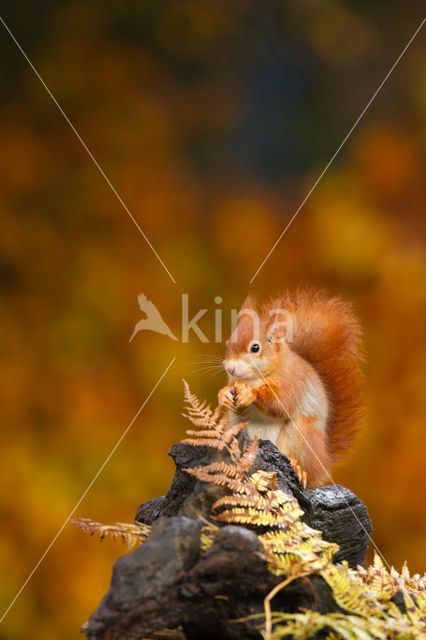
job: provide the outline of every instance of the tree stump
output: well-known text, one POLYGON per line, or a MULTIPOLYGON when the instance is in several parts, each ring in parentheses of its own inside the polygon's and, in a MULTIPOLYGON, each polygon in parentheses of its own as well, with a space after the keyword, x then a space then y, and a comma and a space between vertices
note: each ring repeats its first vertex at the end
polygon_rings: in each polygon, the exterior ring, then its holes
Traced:
MULTIPOLYGON (((174 445, 169 452, 176 464, 176 472, 167 495, 149 501, 138 508, 135 521, 152 524, 151 533, 145 543, 133 552, 120 558, 115 564, 110 588, 84 629, 89 640, 112 639, 170 638, 193 640, 225 640, 260 639, 259 620, 240 620, 264 610, 263 601, 270 590, 283 580, 268 570, 261 543, 255 532, 242 526, 228 525, 219 528, 210 547, 204 552, 200 545, 200 533, 204 518, 208 517, 212 504, 225 492, 220 487, 208 485, 185 472, 184 468, 206 465, 218 459, 218 450, 180 443, 174 445)), ((341 486, 333 485, 305 491, 286 457, 270 442, 261 440, 253 469, 273 471, 278 475, 280 489, 296 497, 304 514, 303 518, 310 527, 321 530, 325 540, 337 543, 340 548, 333 558, 336 563, 346 560, 351 568, 363 563, 371 535, 371 522, 364 504, 349 490, 341 486)), ((329 587, 321 576, 313 574, 293 581, 273 599, 273 611, 295 612, 303 607, 323 613, 339 611, 329 587)))

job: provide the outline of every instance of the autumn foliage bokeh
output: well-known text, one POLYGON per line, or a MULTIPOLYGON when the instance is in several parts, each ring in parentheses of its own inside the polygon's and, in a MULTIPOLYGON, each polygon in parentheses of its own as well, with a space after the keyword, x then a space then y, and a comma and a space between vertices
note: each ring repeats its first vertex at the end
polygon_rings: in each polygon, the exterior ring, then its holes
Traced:
MULTIPOLYGON (((2 230, 0 237, 2 451, 1 455, 0 604, 6 609, 173 357, 177 359, 77 509, 77 514, 105 522, 132 521, 137 504, 166 491, 174 470, 166 450, 184 434, 181 379, 185 376, 196 394, 214 401, 225 374, 198 371, 200 355, 221 354, 223 346, 214 342, 214 308, 223 309, 225 338, 231 314, 249 290, 260 297, 300 285, 317 286, 352 300, 365 330, 366 366, 366 424, 351 458, 332 475, 364 499, 373 521, 373 539, 388 561, 399 568, 406 558, 412 571, 426 571, 425 451, 426 171, 426 33, 420 33, 257 277, 248 283, 420 22, 422 2, 256 2, 145 0, 129 3, 37 2, 23 7, 6 1, 3 17, 177 282, 173 283, 11 39, 2 27, 0 194, 2 230), (134 326, 141 316, 136 300, 141 291, 155 303, 175 333, 180 331, 182 293, 189 293, 191 313, 208 308, 200 324, 211 342, 203 345, 194 334, 187 345, 153 333, 140 333, 128 344, 134 326)), ((113 561, 124 549, 108 541, 100 545, 67 524, 0 627, 0 638, 72 639, 108 587, 113 561)))

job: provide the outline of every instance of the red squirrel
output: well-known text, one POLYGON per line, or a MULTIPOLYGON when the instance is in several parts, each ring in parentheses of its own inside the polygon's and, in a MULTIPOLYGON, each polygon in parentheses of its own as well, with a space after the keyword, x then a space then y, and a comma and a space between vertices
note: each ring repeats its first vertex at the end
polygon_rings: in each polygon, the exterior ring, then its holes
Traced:
POLYGON ((219 404, 227 406, 230 425, 247 422, 246 428, 251 438, 258 430, 261 438, 270 440, 289 458, 306 486, 313 488, 330 481, 330 468, 350 445, 358 429, 362 406, 361 329, 350 304, 339 298, 327 298, 322 292, 298 291, 295 295, 286 294, 258 307, 250 296, 246 299, 240 310, 237 328, 226 343, 225 367, 230 383, 219 391, 219 404))

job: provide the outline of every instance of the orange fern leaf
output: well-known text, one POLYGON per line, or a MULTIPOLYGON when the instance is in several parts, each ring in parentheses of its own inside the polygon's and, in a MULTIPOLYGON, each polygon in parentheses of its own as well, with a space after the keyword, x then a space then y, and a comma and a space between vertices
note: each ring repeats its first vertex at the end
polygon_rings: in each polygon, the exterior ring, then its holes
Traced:
POLYGON ((105 525, 87 518, 76 519, 70 520, 71 523, 80 528, 85 532, 91 535, 98 535, 101 541, 108 536, 115 540, 120 540, 128 545, 128 549, 141 544, 150 533, 150 526, 140 523, 135 524, 123 523, 118 522, 113 525, 105 525))

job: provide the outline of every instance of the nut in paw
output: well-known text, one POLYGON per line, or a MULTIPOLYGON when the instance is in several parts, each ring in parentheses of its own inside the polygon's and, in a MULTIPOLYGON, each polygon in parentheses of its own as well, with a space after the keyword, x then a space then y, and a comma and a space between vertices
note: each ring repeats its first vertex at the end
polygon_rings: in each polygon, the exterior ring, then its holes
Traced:
POLYGON ((228 408, 235 408, 235 391, 233 385, 229 385, 222 388, 218 393, 218 401, 219 405, 222 405, 228 408))
POLYGON ((235 396, 235 405, 237 409, 241 409, 249 406, 255 402, 257 398, 257 396, 255 388, 246 384, 242 382, 234 382, 235 396))

